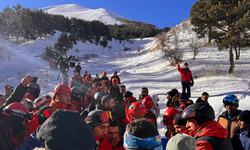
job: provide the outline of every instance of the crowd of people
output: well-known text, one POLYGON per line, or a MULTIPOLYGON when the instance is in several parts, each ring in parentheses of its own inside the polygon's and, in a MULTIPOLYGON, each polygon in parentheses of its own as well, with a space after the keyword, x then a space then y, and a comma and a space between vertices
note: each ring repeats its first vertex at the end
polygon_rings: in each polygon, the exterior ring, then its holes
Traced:
POLYGON ((11 85, 5 85, 6 95, 0 95, 0 150, 32 150, 38 148, 42 149, 61 150, 152 150, 163 150, 161 149, 173 150, 249 150, 250 146, 250 111, 246 110, 242 111, 238 109, 240 103, 236 95, 226 95, 222 101, 226 110, 219 116, 218 121, 215 121, 215 113, 212 107, 209 103, 209 94, 205 91, 195 102, 191 100, 190 86, 193 81, 191 73, 186 65, 182 70, 178 64, 178 70, 181 74, 183 88, 181 93, 176 89, 167 92, 166 96, 167 100, 166 105, 167 108, 162 118, 159 119, 160 109, 155 98, 149 95, 149 90, 146 86, 141 88, 141 93, 138 100, 134 97, 132 92, 126 90, 126 86, 122 84, 116 70, 110 80, 104 71, 101 79, 97 73, 93 79, 86 69, 82 77, 80 74, 81 68, 74 70, 74 74, 70 81, 70 87, 64 84, 60 84, 55 87, 53 96, 48 95, 42 96, 39 94, 41 89, 38 83, 29 75, 22 79, 21 83, 15 88, 11 85), (165 137, 168 139, 164 146, 156 125, 163 123, 166 127, 165 137))

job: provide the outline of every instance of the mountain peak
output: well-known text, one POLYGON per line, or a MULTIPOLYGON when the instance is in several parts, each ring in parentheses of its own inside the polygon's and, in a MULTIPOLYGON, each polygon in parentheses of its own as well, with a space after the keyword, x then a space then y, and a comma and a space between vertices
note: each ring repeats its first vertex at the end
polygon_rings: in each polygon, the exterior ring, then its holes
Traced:
POLYGON ((104 8, 92 9, 80 5, 74 4, 64 4, 62 5, 58 5, 50 6, 42 8, 43 11, 53 14, 60 14, 65 16, 66 17, 72 18, 73 17, 85 20, 90 20, 88 21, 94 20, 98 20, 106 24, 122 24, 122 22, 120 21, 118 21, 114 18, 123 18, 123 17, 109 10, 104 8))

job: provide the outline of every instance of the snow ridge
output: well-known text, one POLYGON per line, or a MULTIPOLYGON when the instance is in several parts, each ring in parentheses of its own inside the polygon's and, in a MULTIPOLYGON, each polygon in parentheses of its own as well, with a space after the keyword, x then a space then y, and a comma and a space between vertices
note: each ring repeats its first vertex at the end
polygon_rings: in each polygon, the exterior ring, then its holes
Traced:
POLYGON ((73 18, 71 17, 79 18, 85 20, 91 21, 94 20, 98 20, 106 24, 121 24, 123 23, 115 19, 115 17, 120 18, 125 18, 109 10, 103 8, 95 9, 90 9, 86 7, 80 5, 74 4, 63 4, 65 5, 60 5, 50 6, 42 8, 42 10, 51 14, 60 14, 65 16, 66 17, 73 18))

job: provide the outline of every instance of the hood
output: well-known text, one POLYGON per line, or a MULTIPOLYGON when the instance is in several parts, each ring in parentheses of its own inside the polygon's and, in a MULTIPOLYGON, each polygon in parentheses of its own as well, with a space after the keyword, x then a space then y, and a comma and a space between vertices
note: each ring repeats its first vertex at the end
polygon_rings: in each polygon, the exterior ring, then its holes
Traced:
POLYGON ((70 111, 63 110, 59 110, 54 113, 53 113, 51 117, 47 119, 41 127, 38 133, 39 137, 45 141, 45 149, 48 150, 52 150, 50 149, 56 150, 69 149, 80 150, 84 149, 89 150, 94 148, 96 143, 95 140, 93 133, 91 129, 83 119, 80 115, 79 113, 70 111))
POLYGON ((195 138, 203 136, 211 136, 219 138, 221 138, 225 139, 227 137, 228 131, 228 130, 223 128, 217 121, 208 121, 204 123, 198 127, 193 131, 193 134, 195 138), (204 130, 202 131, 200 133, 200 130, 204 130))

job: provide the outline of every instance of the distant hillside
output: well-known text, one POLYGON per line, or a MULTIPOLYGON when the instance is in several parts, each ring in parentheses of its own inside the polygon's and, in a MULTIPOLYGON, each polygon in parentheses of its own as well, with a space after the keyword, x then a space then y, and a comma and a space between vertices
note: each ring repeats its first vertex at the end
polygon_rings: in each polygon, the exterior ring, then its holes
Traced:
POLYGON ((138 21, 133 20, 131 21, 127 19, 123 18, 120 18, 116 17, 115 19, 122 22, 123 23, 131 27, 136 27, 151 28, 158 29, 155 25, 151 24, 138 21))
POLYGON ((123 17, 109 10, 103 8, 95 9, 90 9, 83 6, 78 5, 74 4, 63 4, 65 5, 60 5, 50 6, 42 8, 42 10, 51 14, 60 14, 65 16, 66 17, 72 18, 73 17, 85 20, 89 20, 90 21, 94 20, 98 20, 104 23, 105 24, 122 24, 122 22, 115 19, 116 18, 123 18, 123 17))

